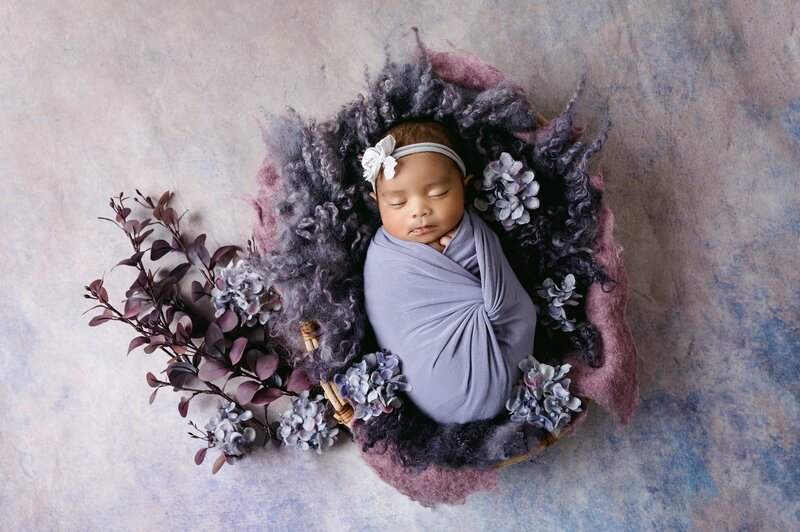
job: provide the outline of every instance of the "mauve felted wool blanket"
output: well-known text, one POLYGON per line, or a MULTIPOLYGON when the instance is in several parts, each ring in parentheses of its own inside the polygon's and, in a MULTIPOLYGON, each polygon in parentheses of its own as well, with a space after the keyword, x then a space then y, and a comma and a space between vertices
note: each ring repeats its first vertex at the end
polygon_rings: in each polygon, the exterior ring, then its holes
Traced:
POLYGON ((365 262, 364 283, 366 312, 380 348, 389 350, 400 358, 402 372, 412 386, 409 397, 421 411, 439 423, 460 423, 493 418, 505 410, 505 404, 519 378, 518 363, 533 352, 536 317, 535 306, 516 277, 503 252, 499 239, 473 208, 468 206, 452 240, 441 253, 423 243, 401 240, 380 228, 372 239, 365 262))

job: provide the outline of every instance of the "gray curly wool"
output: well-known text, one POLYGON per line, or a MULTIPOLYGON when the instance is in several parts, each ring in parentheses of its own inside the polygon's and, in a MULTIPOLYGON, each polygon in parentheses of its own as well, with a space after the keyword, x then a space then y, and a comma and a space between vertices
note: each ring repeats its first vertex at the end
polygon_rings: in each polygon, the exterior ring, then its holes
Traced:
MULTIPOLYGON (((610 281, 590 249, 597 233, 602 194, 589 183, 588 158, 599 150, 606 137, 607 127, 592 144, 581 143, 579 130, 573 127, 573 111, 582 87, 582 80, 563 112, 537 131, 536 115, 520 88, 504 80, 484 89, 448 81, 437 74, 429 54, 417 35, 418 57, 408 62, 393 62, 388 54, 382 71, 368 82, 366 94, 343 106, 335 116, 323 122, 304 121, 291 107, 284 116, 268 116, 265 138, 269 155, 261 174, 262 196, 257 205, 262 225, 262 273, 268 285, 277 286, 283 297, 283 310, 270 316, 270 331, 295 347, 301 321, 314 320, 319 324, 319 348, 309 357, 296 353, 312 380, 329 380, 368 353, 378 349, 364 311, 362 269, 370 240, 381 223, 377 208, 368 194, 372 189, 363 178, 358 156, 381 138, 384 131, 399 121, 424 118, 440 121, 457 133, 461 143, 459 152, 469 171, 480 176, 485 165, 505 151, 534 171, 541 186, 539 207, 528 224, 508 232, 486 220, 499 236, 508 260, 531 298, 546 277, 575 276, 578 291, 585 291, 589 283, 610 281)), ((431 465, 483 467, 536 446, 544 433, 502 415, 496 419, 458 425, 439 426, 405 401, 402 408, 357 426, 366 433, 365 448, 394 443, 398 458, 406 468, 418 470, 431 465)), ((571 332, 537 330, 537 358, 556 361, 576 349, 588 364, 598 366, 599 338, 581 306, 574 308, 579 325, 571 332)), ((468 190, 468 201, 472 202, 475 192, 468 190)))

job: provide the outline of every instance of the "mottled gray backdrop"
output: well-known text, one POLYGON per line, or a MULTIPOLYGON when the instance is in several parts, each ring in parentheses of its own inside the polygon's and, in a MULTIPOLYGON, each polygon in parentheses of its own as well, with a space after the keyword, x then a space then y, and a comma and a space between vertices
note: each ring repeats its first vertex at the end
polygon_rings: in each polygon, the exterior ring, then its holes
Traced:
MULTIPOLYGON (((800 238, 800 4, 789 2, 596 1, 592 2, 210 2, 5 1, 0 4, 0 269, 6 298, 0 309, 0 413, 0 527, 4 529, 298 529, 594 529, 796 529, 800 514, 800 444, 798 438, 800 238), (433 49, 464 48, 519 80, 545 116, 561 110, 584 68, 588 71, 587 93, 578 113, 592 135, 609 115, 616 127, 594 166, 604 173, 631 282, 628 316, 640 353, 641 404, 629 426, 617 427, 610 416, 596 408, 578 435, 558 443, 536 462, 503 469, 498 492, 471 495, 464 506, 424 509, 383 484, 361 461, 351 444, 339 445, 323 457, 287 452, 262 452, 214 476, 191 461, 198 444, 186 435, 186 421, 177 415, 177 396, 166 391, 149 407, 145 372, 163 367, 158 355, 124 354, 132 332, 115 323, 90 330, 82 286, 105 273, 114 302, 122 298, 130 270, 109 270, 129 249, 121 232, 95 217, 108 214, 107 198, 119 192, 176 190, 176 207, 190 209, 189 226, 210 232, 210 244, 244 243, 255 220, 245 198, 256 193, 255 175, 264 155, 259 120, 264 109, 278 113, 289 104, 307 116, 325 117, 361 89, 366 68, 373 72, 382 65, 385 42, 399 52, 412 46, 414 24, 433 49)), ((211 405, 191 404, 190 418, 204 424, 211 405)))

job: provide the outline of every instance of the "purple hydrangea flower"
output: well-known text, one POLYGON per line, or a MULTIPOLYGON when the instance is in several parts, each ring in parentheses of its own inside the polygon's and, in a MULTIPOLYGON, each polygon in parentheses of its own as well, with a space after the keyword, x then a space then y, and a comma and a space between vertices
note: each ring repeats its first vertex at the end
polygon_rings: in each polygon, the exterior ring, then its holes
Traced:
POLYGON ((211 418, 205 427, 211 439, 212 446, 218 448, 227 456, 239 457, 250 450, 256 437, 255 428, 249 427, 242 429, 242 424, 253 417, 252 411, 246 410, 240 414, 235 412, 236 404, 232 402, 225 402, 220 404, 218 410, 211 418))
POLYGON ((570 422, 572 413, 580 412, 580 399, 570 394, 569 387, 571 380, 564 377, 571 368, 570 363, 554 367, 546 364, 540 363, 531 355, 519 362, 519 368, 523 371, 524 377, 520 384, 514 387, 511 397, 506 403, 506 407, 514 421, 524 420, 557 436, 562 428, 570 422))
POLYGON ((291 407, 281 414, 281 422, 277 431, 278 435, 287 446, 291 446, 301 450, 314 450, 319 454, 331 447, 335 441, 339 430, 336 421, 330 413, 329 403, 322 394, 309 399, 309 390, 304 390, 300 395, 293 398, 291 407))
POLYGON ((474 200, 474 207, 483 212, 491 210, 492 219, 500 221, 504 228, 509 231, 517 226, 526 224, 530 222, 529 210, 537 209, 540 205, 540 201, 536 196, 539 190, 539 183, 534 180, 535 175, 532 170, 523 170, 523 163, 513 159, 509 153, 503 152, 498 160, 490 162, 485 168, 483 174, 483 180, 476 182, 476 188, 482 194, 474 200))
POLYGON ((547 311, 544 315, 543 323, 559 330, 566 332, 572 332, 575 328, 575 321, 567 318, 565 310, 565 306, 575 306, 579 304, 577 300, 583 296, 575 292, 576 284, 575 278, 573 274, 568 274, 564 279, 560 288, 551 278, 547 278, 544 282, 542 288, 537 291, 538 296, 544 300, 547 306, 547 311))
POLYGON ((406 382, 404 376, 399 373, 400 360, 397 356, 384 351, 364 355, 363 360, 349 367, 345 374, 336 374, 333 379, 342 398, 347 400, 355 407, 354 417, 366 421, 383 413, 389 413, 403 405, 401 399, 397 396, 397 392, 411 390, 411 385, 406 382))
POLYGON ((270 312, 281 310, 281 303, 279 295, 270 287, 265 287, 261 278, 250 262, 245 259, 241 259, 236 262, 231 260, 225 268, 215 268, 216 280, 211 292, 211 298, 215 311, 215 317, 221 316, 227 308, 233 309, 241 318, 243 323, 248 326, 263 325, 268 321, 270 312))

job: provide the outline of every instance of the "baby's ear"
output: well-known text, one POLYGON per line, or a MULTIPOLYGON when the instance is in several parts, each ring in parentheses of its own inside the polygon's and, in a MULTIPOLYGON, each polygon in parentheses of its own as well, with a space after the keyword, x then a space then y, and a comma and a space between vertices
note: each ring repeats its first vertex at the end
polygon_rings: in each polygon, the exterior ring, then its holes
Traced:
POLYGON ((377 199, 376 194, 375 192, 370 192, 369 194, 372 198, 377 204, 377 199))
POLYGON ((474 176, 473 174, 467 174, 463 179, 463 183, 465 187, 466 187, 469 182, 471 181, 474 176))

